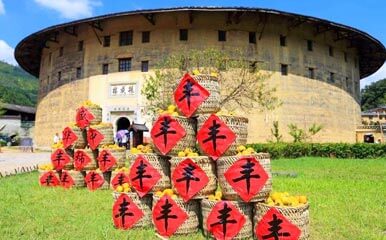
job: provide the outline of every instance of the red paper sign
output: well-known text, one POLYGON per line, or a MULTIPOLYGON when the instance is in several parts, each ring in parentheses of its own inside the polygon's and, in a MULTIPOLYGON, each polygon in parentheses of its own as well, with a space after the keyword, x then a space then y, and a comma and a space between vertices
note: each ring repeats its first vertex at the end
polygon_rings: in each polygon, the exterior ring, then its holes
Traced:
POLYGON ((98 130, 91 128, 89 128, 87 132, 87 138, 88 144, 92 150, 98 149, 97 148, 100 143, 104 138, 104 137, 98 130))
POLYGON ((93 114, 89 112, 86 108, 82 106, 78 110, 77 108, 76 117, 76 122, 78 127, 82 129, 83 129, 88 126, 89 126, 91 121, 95 118, 93 114))
POLYGON ((219 201, 213 208, 208 217, 207 222, 207 227, 208 231, 212 233, 215 238, 219 240, 229 240, 235 237, 240 231, 245 223, 246 219, 232 203, 228 201, 219 201))
POLYGON ((176 202, 167 195, 165 195, 157 202, 153 208, 152 215, 153 221, 157 230, 159 234, 166 237, 170 237, 188 218, 187 214, 182 208, 178 206, 176 202))
POLYGON ((216 115, 212 114, 205 122, 200 129, 197 134, 197 139, 199 144, 201 148, 206 154, 210 156, 215 160, 217 160, 230 146, 235 140, 236 136, 232 130, 219 118, 216 115))
POLYGON ((85 166, 87 166, 91 161, 90 155, 89 157, 88 154, 82 150, 75 150, 74 157, 74 166, 76 170, 81 171, 83 170, 85 166))
POLYGON ((55 152, 51 154, 51 161, 56 171, 57 170, 62 170, 66 164, 70 162, 70 156, 66 153, 64 149, 58 148, 60 149, 55 150, 55 152))
POLYGON ((132 200, 129 196, 125 194, 121 194, 114 204, 113 207, 112 215, 114 224, 116 228, 125 230, 129 229, 141 219, 144 215, 144 214, 132 200))
POLYGON ((111 169, 116 163, 116 158, 112 155, 110 151, 106 150, 102 150, 99 154, 98 159, 99 167, 103 173, 104 172, 111 170, 111 169))
POLYGON ((65 188, 70 188, 74 185, 74 181, 70 174, 66 171, 63 170, 61 174, 60 181, 60 185, 65 188))
POLYGON ((130 179, 128 175, 123 172, 118 172, 111 181, 111 183, 114 189, 116 189, 116 187, 123 185, 125 183, 129 183, 130 181, 130 179))
POLYGON ((142 197, 147 194, 158 181, 161 177, 160 173, 146 160, 143 156, 139 155, 131 166, 129 176, 131 184, 132 187, 136 190, 140 197, 142 197))
POLYGON ((91 172, 88 172, 85 178, 85 181, 88 189, 92 191, 97 189, 101 187, 104 183, 105 180, 104 179, 101 175, 102 174, 99 174, 94 171, 89 171, 91 172))
POLYGON ((151 137, 155 145, 164 156, 178 143, 178 141, 186 135, 184 128, 180 125, 181 124, 169 115, 161 115, 154 124, 154 125, 151 131, 151 137))
POLYGON ((191 117, 193 114, 201 104, 203 102, 210 96, 210 93, 196 81, 187 73, 186 73, 180 82, 174 93, 174 99, 176 104, 181 112, 187 117, 191 117))
POLYGON ((59 184, 59 180, 53 171, 50 171, 45 173, 40 177, 39 181, 41 186, 51 187, 60 185, 59 184))
POLYGON ((62 133, 63 139, 62 137, 64 148, 66 149, 74 143, 78 139, 77 135, 73 132, 71 128, 67 127, 62 131, 62 133))
POLYGON ((282 240, 298 240, 301 234, 301 230, 297 226, 293 224, 284 217, 279 211, 274 208, 270 208, 257 225, 255 229, 256 236, 260 239, 275 240, 279 239, 282 240))
POLYGON ((249 202, 264 186, 268 179, 268 175, 264 169, 255 157, 242 157, 234 163, 224 174, 227 181, 232 187, 240 196, 245 202, 249 202))
POLYGON ((209 179, 203 169, 190 159, 188 158, 178 164, 174 170, 172 174, 172 179, 174 187, 176 188, 179 194, 184 200, 186 202, 188 201, 201 190, 206 186, 209 181, 209 179))

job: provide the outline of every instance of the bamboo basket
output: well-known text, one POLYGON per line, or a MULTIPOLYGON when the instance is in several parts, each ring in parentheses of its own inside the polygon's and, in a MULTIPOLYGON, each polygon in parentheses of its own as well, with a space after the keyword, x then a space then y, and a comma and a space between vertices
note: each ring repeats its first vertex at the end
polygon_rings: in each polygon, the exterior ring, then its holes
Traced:
MULTIPOLYGON (((222 156, 229 156, 236 155, 237 153, 237 147, 241 145, 245 145, 247 143, 248 131, 248 118, 237 116, 231 116, 219 115, 218 117, 235 133, 236 137, 235 141, 234 141, 224 153, 222 156)), ((211 114, 203 114, 205 115, 200 115, 198 118, 198 123, 197 128, 199 131, 210 115, 211 114)), ((201 154, 205 154, 205 152, 199 147, 200 152, 201 154)))
MULTIPOLYGON (((200 199, 204 198, 208 195, 214 194, 217 188, 217 179, 215 173, 215 165, 214 163, 209 157, 205 156, 198 156, 196 157, 172 157, 170 161, 171 165, 171 173, 172 173, 179 163, 188 158, 190 159, 198 165, 205 172, 209 179, 209 181, 207 185, 195 195, 192 199, 200 199)), ((174 187, 174 185, 172 190, 177 191, 174 187)), ((173 182, 171 182, 172 184, 173 186, 173 182)))
POLYGON ((220 94, 220 88, 219 83, 217 77, 209 75, 196 75, 192 77, 211 94, 210 95, 198 108, 194 114, 195 115, 213 113, 215 113, 219 111, 221 107, 220 106, 221 97, 220 94))
MULTIPOLYGON (((241 214, 245 217, 245 222, 239 233, 233 238, 234 240, 243 239, 251 239, 253 234, 252 231, 252 226, 253 228, 252 222, 253 208, 250 204, 242 202, 230 201, 229 202, 233 204, 237 210, 239 210, 241 214)), ((203 234, 207 237, 214 238, 207 228, 207 219, 213 208, 217 203, 219 201, 214 201, 206 199, 201 200, 201 206, 203 222, 203 234)))
POLYGON ((117 192, 113 192, 113 197, 115 202, 118 199, 121 194, 125 194, 129 196, 132 200, 143 213, 143 217, 132 227, 137 228, 152 227, 152 195, 146 195, 141 198, 134 192, 121 193, 117 192))
MULTIPOLYGON (((186 133, 186 135, 180 139, 177 143, 166 155, 169 156, 174 156, 178 155, 178 152, 183 151, 187 148, 194 148, 196 144, 196 122, 194 119, 181 116, 173 116, 173 117, 184 129, 186 133)), ((152 148, 153 150, 154 148, 157 153, 161 154, 158 149, 154 144, 152 141, 152 148)))
MULTIPOLYGON (((105 173, 99 172, 95 172, 98 174, 103 177, 104 181, 103 185, 98 189, 103 190, 111 189, 110 188, 110 182, 111 176, 111 172, 103 172, 105 173)), ((85 176, 90 172, 88 171, 86 171, 85 174, 85 176)))
MULTIPOLYGON (((66 170, 70 170, 74 169, 74 164, 73 166, 74 161, 73 158, 73 154, 71 154, 71 150, 63 149, 69 157, 70 161, 70 162, 64 165, 63 169, 66 170)), ((51 153, 54 153, 57 149, 52 148, 51 151, 51 153)))
POLYGON ((86 106, 88 107, 84 107, 94 116, 94 119, 89 123, 92 125, 98 124, 102 122, 102 108, 98 106, 86 106))
MULTIPOLYGON (((217 174, 219 183, 222 190, 223 195, 224 199, 235 201, 243 201, 238 194, 227 181, 224 174, 233 164, 235 162, 241 157, 246 157, 244 156, 230 156, 228 157, 221 157, 216 161, 217 169, 217 174)), ((267 199, 272 189, 272 179, 270 159, 270 155, 267 153, 254 153, 256 154, 246 155, 247 156, 254 156, 258 161, 267 173, 268 178, 263 188, 259 191, 257 195, 253 197, 250 201, 251 202, 263 201, 267 199)))
MULTIPOLYGON (((298 240, 306 240, 310 239, 310 235, 309 226, 310 222, 309 217, 309 204, 307 203, 297 207, 285 207, 275 206, 274 208, 280 212, 284 216, 293 224, 297 226, 301 230, 301 234, 298 240)), ((255 229, 258 223, 263 217, 271 207, 264 203, 256 203, 255 206, 255 210, 254 221, 255 229)))
POLYGON ((73 188, 74 187, 85 187, 86 185, 84 178, 84 172, 80 171, 71 170, 73 171, 68 171, 68 174, 73 178, 74 182, 73 188))
MULTIPOLYGON (((179 226, 179 227, 174 234, 175 235, 185 235, 197 232, 199 228, 199 214, 200 216, 199 205, 200 205, 198 200, 189 200, 191 201, 185 203, 182 198, 176 198, 178 199, 173 199, 179 207, 180 207, 187 213, 188 217, 184 223, 179 226)), ((153 195, 153 208, 160 199, 160 197, 153 195)))
POLYGON ((99 131, 104 137, 104 139, 100 142, 99 146, 108 145, 114 144, 114 137, 113 128, 112 124, 108 123, 102 123, 104 124, 96 125, 90 125, 90 128, 92 128, 99 131))
POLYGON ((166 157, 161 156, 153 153, 145 153, 143 154, 139 154, 131 155, 130 158, 134 156, 136 156, 133 161, 130 162, 130 168, 131 170, 133 164, 138 156, 141 155, 156 169, 161 176, 161 177, 158 181, 149 192, 150 193, 154 193, 158 191, 163 191, 163 190, 171 187, 170 174, 170 164, 166 157))
POLYGON ((69 127, 74 133, 77 137, 77 139, 72 145, 67 148, 69 149, 84 149, 87 145, 87 135, 86 130, 78 128, 77 126, 73 126, 69 127))
MULTIPOLYGON (((122 172, 124 171, 112 171, 111 174, 110 185, 110 189, 111 189, 115 190, 114 189, 112 182, 112 181, 117 174, 122 172)), ((129 172, 126 172, 125 170, 124 174, 129 175, 129 172)))
POLYGON ((90 163, 85 166, 83 170, 94 170, 98 168, 97 159, 97 151, 94 151, 88 148, 89 149, 75 149, 75 152, 79 151, 83 151, 84 152, 90 157, 91 161, 90 163))
POLYGON ((101 152, 103 150, 108 150, 111 154, 116 160, 116 164, 113 165, 112 169, 116 168, 120 168, 125 166, 126 158, 126 149, 122 148, 117 149, 103 148, 98 151, 101 152))
POLYGON ((46 173, 51 171, 54 172, 57 178, 60 179, 60 175, 59 172, 58 172, 55 170, 44 170, 38 169, 39 175, 39 179, 46 173))

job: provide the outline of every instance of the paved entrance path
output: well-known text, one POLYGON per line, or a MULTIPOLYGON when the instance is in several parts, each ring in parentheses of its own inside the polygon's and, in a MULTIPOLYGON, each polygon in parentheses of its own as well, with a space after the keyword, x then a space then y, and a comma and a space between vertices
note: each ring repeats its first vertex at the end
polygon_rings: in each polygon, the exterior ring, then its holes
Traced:
POLYGON ((12 151, 5 151, 2 153, 0 153, 0 177, 5 177, 3 176, 11 175, 23 172, 28 172, 37 169, 37 165, 41 163, 50 163, 50 153, 48 152, 28 153, 24 152, 12 151))

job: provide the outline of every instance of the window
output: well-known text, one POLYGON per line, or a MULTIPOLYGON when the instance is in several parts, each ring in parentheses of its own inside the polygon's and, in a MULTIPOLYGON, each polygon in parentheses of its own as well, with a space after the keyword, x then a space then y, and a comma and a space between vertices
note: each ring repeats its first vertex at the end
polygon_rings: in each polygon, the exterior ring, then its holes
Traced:
POLYGON ((142 32, 142 43, 149 43, 150 41, 150 31, 146 31, 142 32))
POLYGON ((280 35, 280 46, 286 46, 287 45, 286 40, 286 36, 280 35))
POLYGON ((281 64, 281 75, 285 76, 288 75, 288 65, 284 64, 281 64))
POLYGON ((308 68, 308 74, 309 72, 308 76, 310 79, 314 79, 315 77, 315 73, 314 68, 308 68))
POLYGON ((347 62, 348 60, 348 56, 347 52, 344 52, 344 61, 347 62))
POLYGON ((307 40, 307 47, 308 51, 313 51, 313 41, 311 40, 307 40))
POLYGON ((345 84, 347 90, 349 87, 349 79, 347 76, 345 79, 345 84))
POLYGON ((133 35, 133 31, 123 31, 125 32, 120 32, 119 45, 122 46, 132 45, 133 35))
POLYGON ((179 35, 180 41, 187 41, 188 39, 188 30, 186 29, 180 29, 180 37, 179 35))
POLYGON ((83 51, 83 49, 84 41, 79 41, 78 44, 78 51, 83 51))
POLYGON ((102 67, 102 74, 105 74, 103 75, 108 74, 109 70, 109 64, 103 64, 102 67))
POLYGON ((126 58, 122 59, 119 59, 119 72, 130 71, 131 71, 131 58, 126 58))
POLYGON ((251 43, 256 44, 256 32, 249 32, 249 43, 251 43))
POLYGON ((58 77, 57 75, 58 79, 57 77, 58 82, 60 82, 62 77, 62 74, 60 70, 58 73, 58 77))
POLYGON ((226 41, 226 31, 219 30, 218 33, 218 41, 226 41))
POLYGON ((82 76, 82 71, 81 67, 77 67, 76 70, 76 79, 80 79, 82 76))
POLYGON ((144 72, 148 72, 149 62, 150 61, 142 61, 141 64, 141 71, 144 72))
POLYGON ((334 55, 334 50, 332 46, 329 46, 329 56, 333 57, 334 55))
POLYGON ((59 52, 59 56, 63 56, 64 48, 62 47, 60 47, 59 52))
POLYGON ((104 36, 103 41, 103 47, 110 47, 111 37, 109 36, 104 36))
POLYGON ((335 73, 331 72, 330 73, 329 82, 334 83, 335 81, 335 73))

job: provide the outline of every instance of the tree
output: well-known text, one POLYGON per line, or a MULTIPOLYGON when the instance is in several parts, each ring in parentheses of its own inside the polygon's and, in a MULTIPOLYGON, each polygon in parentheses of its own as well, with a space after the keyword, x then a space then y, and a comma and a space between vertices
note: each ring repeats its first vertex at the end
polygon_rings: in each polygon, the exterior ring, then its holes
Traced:
POLYGON ((247 54, 239 49, 229 53, 212 49, 206 49, 204 50, 182 50, 178 53, 169 55, 157 66, 154 75, 146 76, 146 81, 142 89, 142 93, 147 100, 147 107, 148 111, 154 114, 159 109, 164 109, 173 102, 173 90, 176 88, 180 78, 187 72, 205 74, 211 74, 219 76, 221 97, 221 107, 232 112, 236 109, 240 109, 246 112, 252 109, 265 110, 272 110, 281 104, 278 98, 274 95, 276 88, 268 86, 266 81, 271 75, 260 70, 257 60, 245 60, 247 54))
POLYGON ((378 107, 382 105, 386 105, 386 79, 383 79, 366 86, 365 88, 361 90, 361 107, 363 111, 378 107))
POLYGON ((274 121, 273 124, 273 128, 271 128, 271 132, 273 137, 274 137, 276 142, 281 142, 282 138, 282 136, 279 131, 279 123, 278 121, 274 121))
POLYGON ((318 125, 314 123, 307 129, 309 130, 305 130, 300 128, 295 124, 290 124, 288 125, 289 131, 289 136, 290 134, 293 138, 293 142, 303 142, 307 140, 311 140, 312 142, 312 137, 322 130, 323 128, 323 126, 322 125, 318 125))

